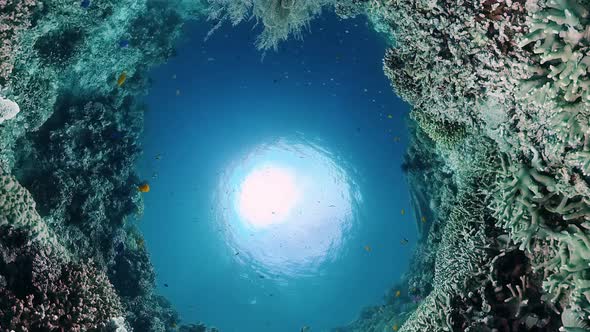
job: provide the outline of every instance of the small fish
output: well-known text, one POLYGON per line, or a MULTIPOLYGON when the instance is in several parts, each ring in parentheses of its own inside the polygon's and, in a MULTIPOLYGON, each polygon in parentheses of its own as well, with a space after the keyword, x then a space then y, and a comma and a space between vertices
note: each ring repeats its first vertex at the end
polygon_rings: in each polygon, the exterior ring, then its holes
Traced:
POLYGON ((337 206, 334 205, 330 205, 327 207, 333 208, 337 206))
POLYGON ((258 274, 260 275, 258 275, 260 279, 265 279, 265 276, 258 274))
POLYGON ((176 328, 177 326, 177 325, 174 321, 171 325, 172 328, 176 328))
POLYGON ((178 88, 176 91, 176 96, 180 96, 181 92, 178 88))
POLYGON ((152 179, 156 179, 158 177, 158 173, 156 172, 155 171, 152 175, 152 179))
POLYGON ((175 75, 174 73, 172 76, 172 79, 176 79, 177 77, 176 73, 175 75))
POLYGON ((90 4, 90 0, 82 0, 80 4, 81 7, 85 9, 89 8, 90 4))
POLYGON ((148 183, 144 183, 142 184, 137 187, 138 191, 143 192, 141 193, 146 193, 150 191, 150 187, 148 183))
POLYGON ((365 251, 370 252, 371 252, 372 249, 371 246, 367 245, 364 246, 365 251))
POLYGON ((405 215, 405 209, 401 209, 401 215, 405 215))
POLYGON ((257 303, 257 299, 255 298, 249 301, 251 302, 248 302, 252 305, 256 304, 257 303))
POLYGON ((119 41, 119 47, 123 48, 127 48, 129 45, 129 40, 125 39, 123 39, 119 41))
POLYGON ((424 223, 426 222, 426 217, 424 216, 421 217, 421 222, 424 223))
POLYGON ((399 328, 397 324, 395 324, 392 326, 392 330, 394 331, 398 331, 399 328))
POLYGON ((390 113, 387 117, 388 119, 392 119, 393 117, 390 113))
POLYGON ((163 287, 167 287, 166 288, 170 286, 166 283, 162 284, 165 286, 163 287))
POLYGON ((300 330, 300 332, 306 332, 310 331, 311 328, 308 326, 303 326, 300 330))
POLYGON ((395 293, 395 297, 400 297, 401 293, 400 289, 399 291, 398 289, 395 293))
POLYGON ((208 62, 212 62, 216 60, 214 57, 208 57, 207 60, 208 62))
POLYGON ((400 142, 401 140, 402 139, 398 136, 394 136, 396 137, 393 137, 394 142, 400 142))
POLYGON ((117 83, 117 84, 120 88, 125 82, 127 78, 126 72, 123 71, 118 78, 117 83))
POLYGON ((240 254, 241 253, 237 252, 233 255, 236 256, 240 254))
POLYGON ((401 245, 405 245, 408 244, 409 241, 405 238, 403 238, 400 242, 401 245))
POLYGON ((157 154, 154 158, 157 160, 161 160, 162 159, 162 155, 161 154, 157 154))

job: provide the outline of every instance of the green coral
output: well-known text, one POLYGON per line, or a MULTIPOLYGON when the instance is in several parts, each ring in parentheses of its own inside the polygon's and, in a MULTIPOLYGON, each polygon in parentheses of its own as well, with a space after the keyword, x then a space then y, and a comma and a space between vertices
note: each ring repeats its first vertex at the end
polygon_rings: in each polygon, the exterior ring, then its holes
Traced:
POLYGON ((519 43, 519 47, 528 47, 539 56, 530 70, 532 75, 526 85, 527 90, 534 92, 540 87, 547 85, 545 92, 552 98, 561 98, 567 102, 590 101, 590 19, 589 4, 585 1, 547 0, 543 9, 532 12, 529 19, 529 33, 525 35, 519 43))
POLYGON ((411 117, 416 121, 422 130, 434 141, 443 147, 450 148, 460 143, 467 135, 467 130, 464 124, 438 119, 434 116, 430 115, 423 111, 417 110, 413 110, 411 113, 411 117))

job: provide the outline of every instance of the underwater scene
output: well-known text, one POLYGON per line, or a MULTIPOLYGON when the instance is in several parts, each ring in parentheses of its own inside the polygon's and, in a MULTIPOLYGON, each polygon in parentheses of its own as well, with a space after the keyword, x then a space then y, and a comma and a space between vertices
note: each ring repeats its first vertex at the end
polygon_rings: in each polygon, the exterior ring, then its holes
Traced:
POLYGON ((590 0, 0 0, 0 332, 69 331, 134 332, 525 332, 590 332, 590 0))

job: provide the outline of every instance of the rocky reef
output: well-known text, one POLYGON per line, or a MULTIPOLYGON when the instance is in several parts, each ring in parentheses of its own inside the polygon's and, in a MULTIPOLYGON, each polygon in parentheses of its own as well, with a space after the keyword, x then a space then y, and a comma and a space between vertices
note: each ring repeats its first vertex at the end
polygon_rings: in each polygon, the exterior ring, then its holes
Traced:
POLYGON ((172 56, 184 22, 197 16, 202 10, 201 2, 128 0, 122 1, 3 0, 0 4, 0 205, 0 331, 168 331, 176 328, 185 331, 213 331, 203 325, 182 325, 179 317, 168 301, 155 293, 155 275, 136 220, 143 210, 141 194, 136 188, 140 181, 133 166, 141 152, 140 141, 145 107, 141 101, 148 87, 147 70, 172 56))
MULTIPOLYGON (((367 12, 393 35, 394 44, 384 57, 384 70, 397 94, 412 105, 411 117, 417 127, 404 164, 418 216, 427 213, 434 216, 415 253, 411 268, 404 280, 408 287, 419 289, 424 297, 398 331, 590 331, 590 175, 589 171, 590 127, 589 71, 590 57, 590 3, 586 1, 535 0, 521 1, 406 1, 395 1, 373 1, 367 4, 367 12)), ((389 318, 407 314, 399 310, 372 320, 361 319, 350 326, 350 331, 385 331, 383 321, 396 330, 389 318)))
POLYGON ((168 331, 215 331, 200 324, 181 325, 178 315, 165 299, 154 293, 154 272, 134 218, 142 213, 141 194, 135 189, 140 180, 132 167, 141 152, 140 139, 145 106, 140 103, 148 85, 147 71, 172 55, 183 24, 189 19, 209 19, 214 23, 211 33, 226 21, 234 25, 254 16, 264 26, 256 45, 260 50, 276 49, 287 37, 301 38, 310 22, 324 9, 334 10, 342 19, 365 14, 377 32, 386 35, 392 46, 384 54, 383 66, 395 92, 412 106, 410 123, 412 138, 402 169, 407 177, 420 240, 407 275, 386 296, 383 304, 363 310, 358 320, 334 331, 590 331, 590 2, 586 0, 267 0, 244 1, 224 0, 110 0, 73 2, 61 0, 0 0, 0 249, 0 330, 31 331, 168 331))

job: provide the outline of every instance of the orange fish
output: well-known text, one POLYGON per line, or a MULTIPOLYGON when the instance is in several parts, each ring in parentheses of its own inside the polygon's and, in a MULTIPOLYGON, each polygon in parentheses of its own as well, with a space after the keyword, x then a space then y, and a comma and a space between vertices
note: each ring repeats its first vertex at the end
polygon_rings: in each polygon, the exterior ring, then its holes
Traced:
POLYGON ((148 183, 144 183, 137 187, 139 189, 137 190, 143 193, 146 193, 150 191, 150 187, 148 183))
POLYGON ((125 83, 127 76, 125 72, 122 72, 119 77, 117 81, 117 85, 120 87, 125 83))

